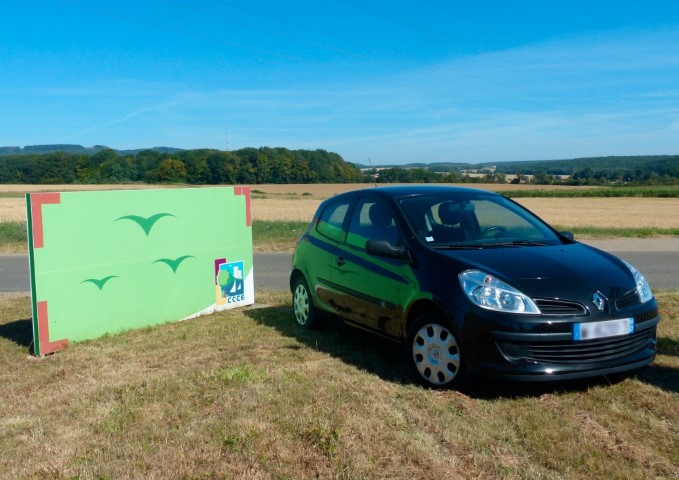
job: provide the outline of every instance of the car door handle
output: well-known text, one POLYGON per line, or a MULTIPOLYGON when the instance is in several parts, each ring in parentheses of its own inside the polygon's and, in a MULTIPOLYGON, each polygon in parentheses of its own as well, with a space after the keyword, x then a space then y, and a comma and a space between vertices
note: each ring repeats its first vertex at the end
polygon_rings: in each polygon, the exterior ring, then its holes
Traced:
POLYGON ((346 263, 346 262, 343 257, 337 257, 336 260, 335 259, 337 265, 341 267, 342 266, 346 263))

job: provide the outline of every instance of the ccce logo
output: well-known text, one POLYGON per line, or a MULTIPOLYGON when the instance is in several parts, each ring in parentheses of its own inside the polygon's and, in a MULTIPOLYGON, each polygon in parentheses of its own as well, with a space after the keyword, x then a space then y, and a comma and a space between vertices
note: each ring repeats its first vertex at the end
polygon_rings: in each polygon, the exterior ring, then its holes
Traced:
POLYGON ((222 299, 227 299, 227 303, 232 303, 241 301, 245 299, 244 294, 244 261, 241 261, 219 264, 219 270, 216 277, 216 282, 219 287, 222 299))

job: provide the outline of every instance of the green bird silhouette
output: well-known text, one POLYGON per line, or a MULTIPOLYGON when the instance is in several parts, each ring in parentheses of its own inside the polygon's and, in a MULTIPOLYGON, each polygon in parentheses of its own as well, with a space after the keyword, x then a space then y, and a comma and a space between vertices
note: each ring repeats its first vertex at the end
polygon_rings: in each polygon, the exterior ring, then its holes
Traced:
POLYGON ((151 230, 154 225, 159 219, 163 217, 170 216, 174 217, 174 215, 167 213, 158 213, 148 217, 144 217, 136 215, 129 215, 123 216, 115 220, 116 222, 125 219, 130 220, 138 224, 143 230, 147 237, 151 230))
POLYGON ((159 263, 163 263, 169 266, 172 270, 175 273, 182 262, 188 258, 196 258, 191 255, 183 255, 176 259, 162 258, 152 262, 152 264, 159 263))
POLYGON ((82 281, 81 284, 86 283, 91 283, 97 286, 99 289, 101 291, 106 283, 111 279, 114 278, 118 278, 120 277, 113 275, 109 275, 111 276, 107 276, 100 279, 90 278, 92 279, 87 279, 82 281))

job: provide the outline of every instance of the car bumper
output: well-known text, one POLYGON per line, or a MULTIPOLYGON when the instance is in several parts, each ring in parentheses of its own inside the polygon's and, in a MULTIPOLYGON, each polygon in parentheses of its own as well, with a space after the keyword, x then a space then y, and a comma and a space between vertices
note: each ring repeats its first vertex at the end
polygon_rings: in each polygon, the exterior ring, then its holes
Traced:
POLYGON ((583 378, 624 372, 639 368, 652 363, 656 355, 656 327, 660 318, 657 314, 653 318, 636 324, 634 332, 628 335, 581 341, 574 341, 572 333, 530 333, 494 330, 490 332, 490 341, 491 347, 486 349, 482 355, 472 356, 470 368, 480 374, 521 381, 550 381, 583 378))
POLYGON ((582 367, 564 369, 564 368, 559 369, 548 367, 536 366, 532 368, 521 367, 510 370, 499 368, 495 365, 488 365, 478 373, 504 379, 510 380, 532 382, 543 382, 567 380, 580 379, 591 377, 615 374, 634 370, 645 366, 653 362, 655 358, 655 353, 654 353, 640 361, 618 365, 610 367, 592 366, 588 368, 582 367))

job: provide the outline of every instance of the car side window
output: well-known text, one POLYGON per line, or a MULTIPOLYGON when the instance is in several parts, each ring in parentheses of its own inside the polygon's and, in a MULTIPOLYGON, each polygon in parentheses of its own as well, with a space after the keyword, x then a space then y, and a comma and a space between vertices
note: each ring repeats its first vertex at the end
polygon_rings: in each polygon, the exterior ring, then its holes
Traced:
POLYGON ((349 209, 350 202, 348 199, 347 201, 334 203, 329 204, 323 211, 320 216, 316 228, 319 233, 335 241, 342 241, 344 233, 342 229, 343 224, 349 209))
POLYGON ((385 203, 379 200, 368 198, 362 198, 358 203, 354 211, 348 230, 346 242, 351 245, 364 248, 367 241, 371 239, 387 241, 393 245, 398 245, 400 236, 399 230, 395 222, 391 211, 385 203))

